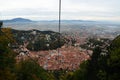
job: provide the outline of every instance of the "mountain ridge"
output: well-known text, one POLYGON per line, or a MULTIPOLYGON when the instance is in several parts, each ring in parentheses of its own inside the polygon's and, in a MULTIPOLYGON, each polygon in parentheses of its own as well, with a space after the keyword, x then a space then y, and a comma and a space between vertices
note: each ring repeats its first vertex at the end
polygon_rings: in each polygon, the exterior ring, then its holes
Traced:
MULTIPOLYGON (((23 18, 17 17, 19 18, 15 18, 7 20, 0 20, 1 21, 6 22, 4 23, 8 22, 6 23, 13 22, 57 22, 58 24, 59 20, 33 20, 25 18, 23 18)), ((110 24, 120 24, 120 23, 116 22, 102 21, 88 20, 74 20, 70 19, 72 20, 61 20, 62 23, 82 23, 80 22, 87 23, 101 23, 99 24, 103 23, 101 24, 107 24, 105 23, 110 24)))
MULTIPOLYGON (((58 22, 58 20, 39 20, 37 21, 24 18, 12 18, 14 19, 4 20, 1 21, 5 22, 58 22)), ((61 20, 61 22, 95 22, 97 21, 87 20, 61 20)))
POLYGON ((34 22, 32 20, 23 18, 12 18, 14 19, 4 20, 2 21, 4 22, 34 22))

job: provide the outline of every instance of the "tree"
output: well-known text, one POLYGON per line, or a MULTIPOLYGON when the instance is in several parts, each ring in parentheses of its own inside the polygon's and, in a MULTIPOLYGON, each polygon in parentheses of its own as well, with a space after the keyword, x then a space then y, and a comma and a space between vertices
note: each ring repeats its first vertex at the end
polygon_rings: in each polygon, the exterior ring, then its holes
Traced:
POLYGON ((1 33, 0 36, 0 80, 15 80, 16 78, 14 71, 15 63, 15 54, 8 46, 9 43, 13 42, 11 31, 12 30, 8 28, 4 28, 3 30, 2 28, 2 32, 0 32, 1 33))
MULTIPOLYGON (((39 66, 40 65, 35 62, 31 60, 28 60, 20 62, 17 66, 17 71, 16 69, 17 73, 17 80, 46 80, 50 79, 50 77, 48 73, 42 68, 39 66)), ((52 80, 52 79, 51 78, 51 80, 52 80)))
POLYGON ((79 70, 75 71, 73 77, 75 78, 71 79, 69 80, 86 80, 87 74, 88 69, 87 71, 88 63, 88 61, 84 61, 84 62, 80 64, 80 66, 79 70))
POLYGON ((113 40, 111 44, 109 49, 109 53, 107 61, 108 69, 107 74, 108 72, 108 80, 119 80, 120 78, 119 74, 120 76, 120 36, 119 36, 113 40))

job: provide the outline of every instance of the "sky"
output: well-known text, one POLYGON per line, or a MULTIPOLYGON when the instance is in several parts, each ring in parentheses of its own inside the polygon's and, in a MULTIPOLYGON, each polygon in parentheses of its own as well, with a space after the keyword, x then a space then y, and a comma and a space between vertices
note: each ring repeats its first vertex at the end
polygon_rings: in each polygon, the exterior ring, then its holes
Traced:
MULTIPOLYGON (((65 20, 88 20, 109 21, 115 21, 120 22, 120 0, 62 0, 62 19, 65 20)), ((33 20, 57 20, 58 18, 59 0, 0 0, 0 19, 10 19, 19 17, 26 18, 33 20)))

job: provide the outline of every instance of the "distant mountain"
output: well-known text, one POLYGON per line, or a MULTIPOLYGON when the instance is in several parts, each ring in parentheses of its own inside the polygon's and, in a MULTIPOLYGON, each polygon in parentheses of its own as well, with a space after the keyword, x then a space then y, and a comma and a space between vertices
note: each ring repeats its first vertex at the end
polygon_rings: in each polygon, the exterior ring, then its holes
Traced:
MULTIPOLYGON (((7 20, 3 20, 3 22, 9 22, 7 23, 12 22, 58 22, 58 20, 43 20, 37 21, 33 21, 29 19, 21 18, 13 18, 15 19, 7 20)), ((61 22, 66 23, 73 23, 86 22, 95 22, 97 21, 84 20, 61 20, 61 22)))
MULTIPOLYGON (((67 23, 71 22, 69 23, 73 22, 71 23, 78 22, 76 23, 81 22, 95 22, 97 21, 85 20, 61 20, 61 22, 65 22, 67 23)), ((42 21, 38 21, 41 22, 58 22, 58 20, 40 20, 42 21)))
POLYGON ((7 20, 3 20, 3 22, 32 22, 32 20, 21 18, 13 18, 15 19, 7 20))
POLYGON ((62 20, 62 22, 94 22, 96 21, 84 20, 62 20))
MULTIPOLYGON (((12 22, 23 22, 21 23, 26 22, 51 22, 49 23, 54 22, 55 22, 55 23, 59 21, 57 20, 44 20, 34 21, 29 19, 21 18, 13 18, 15 19, 7 20, 1 20, 4 22, 9 22, 7 23, 12 22)), ((61 20, 62 23, 100 23, 104 24, 102 23, 107 24, 105 23, 112 24, 116 22, 103 21, 99 21, 87 20, 86 20, 61 20)))

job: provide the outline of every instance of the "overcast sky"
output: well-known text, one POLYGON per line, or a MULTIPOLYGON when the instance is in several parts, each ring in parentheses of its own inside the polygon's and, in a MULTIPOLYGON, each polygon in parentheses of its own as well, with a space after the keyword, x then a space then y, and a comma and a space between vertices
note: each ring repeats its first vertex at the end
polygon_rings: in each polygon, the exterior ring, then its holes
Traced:
MULTIPOLYGON (((102 20, 115 21, 119 21, 120 23, 120 0, 62 0, 62 19, 73 20, 73 19, 78 20, 102 20)), ((0 19, 9 19, 13 18, 20 17, 26 18, 34 20, 57 20, 58 18, 58 4, 59 0, 0 0, 0 19)))

